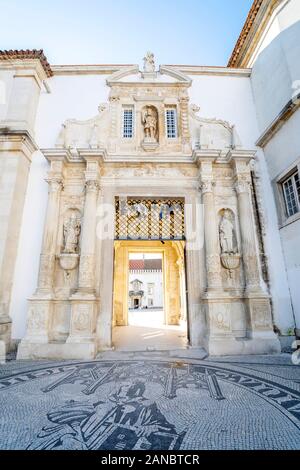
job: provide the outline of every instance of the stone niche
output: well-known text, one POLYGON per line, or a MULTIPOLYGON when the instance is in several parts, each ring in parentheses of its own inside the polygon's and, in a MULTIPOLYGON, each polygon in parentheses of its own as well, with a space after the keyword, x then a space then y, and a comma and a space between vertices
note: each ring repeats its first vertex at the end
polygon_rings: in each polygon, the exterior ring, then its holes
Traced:
POLYGON ((236 218, 232 209, 226 207, 221 209, 218 213, 218 229, 219 233, 220 255, 221 264, 225 275, 225 287, 232 288, 237 288, 241 287, 240 280, 240 269, 241 256, 238 243, 236 218))
POLYGON ((142 108, 141 117, 143 129, 144 136, 141 145, 145 151, 153 151, 157 149, 159 145, 159 128, 158 111, 156 107, 152 105, 147 105, 142 108))

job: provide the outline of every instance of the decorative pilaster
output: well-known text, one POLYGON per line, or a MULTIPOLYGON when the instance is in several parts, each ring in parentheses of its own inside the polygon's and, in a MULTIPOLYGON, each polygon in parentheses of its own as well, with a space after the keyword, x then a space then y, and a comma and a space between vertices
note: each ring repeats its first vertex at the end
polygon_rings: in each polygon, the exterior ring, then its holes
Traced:
POLYGON ((63 189, 63 181, 64 159, 62 156, 51 160, 51 167, 46 180, 49 185, 48 202, 44 230, 38 280, 38 286, 34 295, 30 300, 27 318, 26 336, 22 341, 18 351, 18 357, 23 358, 27 357, 25 351, 28 343, 48 343, 50 339, 51 321, 53 310, 53 285, 55 269, 55 263, 57 239, 58 225, 60 209, 61 193, 63 189))
POLYGON ((63 189, 63 181, 62 172, 58 171, 59 169, 58 162, 52 162, 52 171, 49 172, 49 176, 46 180, 49 185, 48 202, 46 216, 43 239, 41 256, 40 257, 40 263, 37 294, 52 294, 53 278, 55 266, 55 260, 57 236, 57 231, 60 207, 61 193, 63 189))
POLYGON ((262 276, 261 268, 259 260, 258 244, 254 220, 253 207, 251 201, 250 184, 251 180, 250 167, 250 163, 254 156, 254 152, 240 151, 231 151, 231 162, 232 160, 235 176, 235 189, 237 194, 239 218, 242 246, 242 251, 245 279, 245 302, 247 309, 247 337, 255 339, 258 343, 258 347, 264 347, 265 352, 280 352, 280 343, 273 331, 273 326, 270 301, 262 276))
POLYGON ((239 215, 241 233, 243 258, 244 269, 246 280, 246 292, 255 291, 261 291, 262 276, 261 275, 257 251, 257 244, 255 238, 255 228, 252 219, 252 207, 250 199, 250 181, 249 181, 238 176, 236 181, 235 188, 237 194, 239 215))
POLYGON ((217 233, 217 223, 216 219, 212 177, 210 178, 206 177, 202 177, 201 188, 204 213, 204 223, 205 243, 206 257, 207 279, 207 291, 214 290, 220 290, 222 287, 221 268, 219 252, 219 247, 217 233))
POLYGON ((185 93, 180 96, 179 102, 180 104, 180 114, 181 120, 180 118, 181 126, 181 136, 183 148, 184 153, 189 153, 191 150, 191 141, 190 137, 189 120, 189 97, 187 93, 185 93))
POLYGON ((76 343, 76 347, 80 342, 84 351, 83 353, 84 357, 94 357, 96 352, 96 345, 95 336, 98 301, 95 295, 95 264, 96 230, 97 204, 99 189, 99 168, 98 157, 86 157, 85 186, 86 195, 85 200, 80 253, 78 290, 71 298, 71 311, 70 334, 67 340, 68 344, 76 343))
POLYGON ((95 254, 96 232, 96 219, 97 203, 99 188, 99 182, 95 179, 88 179, 85 186, 86 194, 84 210, 84 218, 82 230, 81 252, 79 270, 79 290, 90 293, 94 293, 95 287, 94 283, 95 277, 95 254))
POLYGON ((120 99, 119 96, 115 95, 111 95, 109 98, 110 103, 111 115, 110 140, 109 138, 109 151, 114 153, 115 151, 116 153, 116 143, 118 136, 117 128, 118 116, 118 104, 120 99))

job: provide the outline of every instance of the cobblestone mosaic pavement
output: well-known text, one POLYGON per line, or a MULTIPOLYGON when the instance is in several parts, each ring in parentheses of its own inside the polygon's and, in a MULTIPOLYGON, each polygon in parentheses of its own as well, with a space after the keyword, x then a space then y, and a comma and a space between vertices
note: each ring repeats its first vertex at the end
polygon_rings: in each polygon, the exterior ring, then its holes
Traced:
POLYGON ((13 361, 0 366, 0 449, 147 449, 300 449, 300 366, 293 365, 289 355, 197 360, 192 358, 173 359, 145 354, 122 359, 117 356, 89 362, 67 361, 13 361))

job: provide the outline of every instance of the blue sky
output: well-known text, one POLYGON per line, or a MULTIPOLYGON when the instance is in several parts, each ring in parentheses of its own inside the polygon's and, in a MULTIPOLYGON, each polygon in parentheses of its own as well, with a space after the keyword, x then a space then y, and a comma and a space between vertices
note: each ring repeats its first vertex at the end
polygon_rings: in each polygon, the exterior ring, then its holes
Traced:
POLYGON ((153 51, 158 64, 225 65, 235 44, 253 0, 97 0, 0 0, 1 27, 0 32, 0 49, 21 49, 42 48, 51 64, 142 63, 142 58, 147 49, 153 51))

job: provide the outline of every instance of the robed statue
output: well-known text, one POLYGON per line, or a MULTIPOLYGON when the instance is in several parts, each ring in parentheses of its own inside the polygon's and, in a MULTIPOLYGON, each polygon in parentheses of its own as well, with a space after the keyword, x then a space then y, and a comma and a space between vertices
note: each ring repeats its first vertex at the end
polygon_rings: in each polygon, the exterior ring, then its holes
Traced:
POLYGON ((232 221, 231 213, 229 210, 225 210, 219 225, 220 244, 221 248, 221 254, 232 254, 237 252, 237 246, 236 241, 235 230, 232 221))
POLYGON ((80 232, 81 230, 81 225, 80 221, 74 212, 73 212, 69 219, 67 219, 64 223, 63 231, 64 235, 64 248, 63 253, 77 253, 78 249, 80 232))

